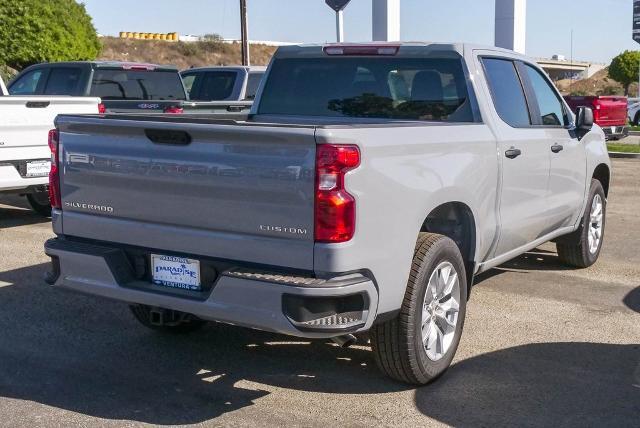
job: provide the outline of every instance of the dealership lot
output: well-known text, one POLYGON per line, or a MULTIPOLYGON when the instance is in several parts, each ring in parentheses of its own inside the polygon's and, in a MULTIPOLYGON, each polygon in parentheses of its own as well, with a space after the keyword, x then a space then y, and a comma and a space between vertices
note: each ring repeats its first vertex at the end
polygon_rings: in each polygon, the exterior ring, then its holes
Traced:
POLYGON ((569 270, 558 263, 553 244, 548 244, 480 277, 472 295, 463 338, 453 368, 433 385, 417 389, 389 381, 375 369, 369 350, 363 346, 341 349, 323 342, 313 342, 214 324, 190 336, 162 336, 141 328, 123 304, 52 290, 41 281, 48 264, 41 245, 51 235, 50 224, 30 212, 21 198, 3 196, 0 200, 0 345, 0 412, 5 426, 181 424, 248 425, 351 425, 516 425, 636 426, 640 417, 640 165, 637 160, 614 160, 605 245, 599 264, 588 270, 569 270))

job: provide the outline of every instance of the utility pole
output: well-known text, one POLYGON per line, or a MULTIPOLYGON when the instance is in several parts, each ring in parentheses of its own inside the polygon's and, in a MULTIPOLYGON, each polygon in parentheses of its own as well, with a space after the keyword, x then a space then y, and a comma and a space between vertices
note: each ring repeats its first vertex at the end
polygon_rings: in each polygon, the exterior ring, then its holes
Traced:
POLYGON ((246 66, 250 66, 250 49, 248 35, 248 26, 247 7, 246 0, 240 0, 240 8, 241 30, 241 45, 242 65, 246 66))
MULTIPOLYGON (((574 90, 573 89, 574 75, 574 64, 573 47, 574 35, 574 31, 575 30, 571 29, 570 46, 570 59, 571 63, 570 86, 570 91, 574 90)), ((587 77, 586 75, 585 78, 587 77)))

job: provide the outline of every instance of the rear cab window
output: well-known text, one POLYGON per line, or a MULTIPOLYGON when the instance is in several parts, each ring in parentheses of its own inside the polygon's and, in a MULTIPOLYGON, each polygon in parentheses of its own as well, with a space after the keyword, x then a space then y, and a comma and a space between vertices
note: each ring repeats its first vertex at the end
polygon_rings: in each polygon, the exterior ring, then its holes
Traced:
POLYGON ((476 122, 480 120, 475 111, 474 99, 465 73, 462 58, 454 52, 443 52, 441 57, 434 53, 425 57, 405 57, 400 54, 393 56, 355 56, 291 57, 277 58, 272 64, 269 77, 265 83, 257 113, 264 115, 277 115, 366 118, 450 122, 476 122))
POLYGON ((94 70, 90 95, 107 100, 186 100, 186 93, 178 71, 110 69, 98 68, 94 70))
POLYGON ((233 95, 238 76, 238 72, 234 70, 221 70, 217 71, 201 71, 189 73, 183 73, 183 79, 189 90, 190 99, 197 101, 223 101, 228 99, 233 95))

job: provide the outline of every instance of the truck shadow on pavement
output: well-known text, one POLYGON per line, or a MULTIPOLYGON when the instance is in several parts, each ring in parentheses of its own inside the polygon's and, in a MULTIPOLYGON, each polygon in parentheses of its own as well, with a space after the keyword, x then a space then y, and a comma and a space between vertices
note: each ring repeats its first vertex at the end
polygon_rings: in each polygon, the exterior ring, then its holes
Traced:
POLYGON ((190 424, 204 422, 228 412, 250 406, 259 398, 269 395, 264 385, 303 391, 348 394, 370 394, 406 390, 410 387, 389 381, 378 372, 367 347, 342 349, 320 341, 309 341, 219 324, 210 324, 201 331, 187 336, 163 335, 146 329, 135 322, 126 305, 47 288, 42 280, 47 264, 0 273, 0 396, 30 401, 94 417, 135 421, 159 425, 190 424))
POLYGON ((563 264, 558 257, 557 253, 543 249, 539 248, 523 254, 495 268, 489 270, 478 275, 474 280, 474 287, 496 276, 509 272, 516 272, 522 274, 527 274, 531 271, 563 271, 572 270, 576 269, 563 264))
POLYGON ((628 308, 636 312, 640 312, 640 287, 633 290, 627 294, 623 301, 628 308))
POLYGON ((49 222, 52 220, 41 216, 31 210, 28 205, 25 198, 16 196, 11 196, 3 195, 0 199, 0 230, 15 227, 49 222))
MULTIPOLYGON (((50 289, 41 280, 48 265, 42 264, 0 273, 0 396, 32 402, 92 417, 166 425, 192 424, 205 422, 229 412, 252 406, 257 399, 270 395, 273 388, 334 394, 374 394, 408 390, 413 388, 386 379, 377 370, 368 347, 341 349, 321 341, 310 341, 212 323, 200 332, 185 336, 168 336, 149 331, 136 323, 124 304, 50 289)), ((415 390, 415 405, 422 413, 450 425, 594 425, 602 424, 624 426, 640 416, 640 347, 586 343, 548 343, 520 346, 459 361, 437 383, 415 390)))
POLYGON ((464 427, 487 426, 596 426, 637 427, 640 416, 640 345, 619 345, 592 343, 539 343, 510 348, 464 360, 454 365, 444 377, 432 385, 418 390, 416 394, 416 404, 422 413, 451 426, 464 427))

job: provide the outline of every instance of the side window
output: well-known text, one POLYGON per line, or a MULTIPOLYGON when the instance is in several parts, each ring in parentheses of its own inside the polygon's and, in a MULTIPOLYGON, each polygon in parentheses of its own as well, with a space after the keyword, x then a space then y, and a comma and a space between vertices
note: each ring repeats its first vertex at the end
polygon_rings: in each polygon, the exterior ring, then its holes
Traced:
POLYGON ((37 94, 38 85, 43 75, 43 70, 34 70, 29 72, 21 77, 10 86, 9 91, 11 95, 33 95, 37 94))
POLYGON ((531 122, 523 88, 518 75, 513 61, 501 59, 487 58, 483 58, 482 61, 486 72, 488 83, 492 93, 494 103, 497 111, 502 120, 511 126, 516 127, 530 126, 531 122))
POLYGON ((193 87, 195 79, 196 79, 196 74, 192 74, 188 75, 183 75, 182 78, 185 88, 190 98, 192 96, 191 91, 193 87))
POLYGON ((51 69, 47 82, 44 94, 49 95, 74 95, 79 83, 82 72, 81 68, 73 68, 65 67, 63 68, 55 68, 51 69))
POLYGON ((544 126, 562 126, 567 124, 567 122, 562 104, 556 93, 541 73, 536 69, 530 65, 526 65, 527 74, 529 78, 538 103, 541 119, 540 123, 544 126))
POLYGON ((251 100, 255 98, 259 85, 263 77, 264 73, 249 73, 248 78, 245 94, 245 98, 248 100, 251 100))

